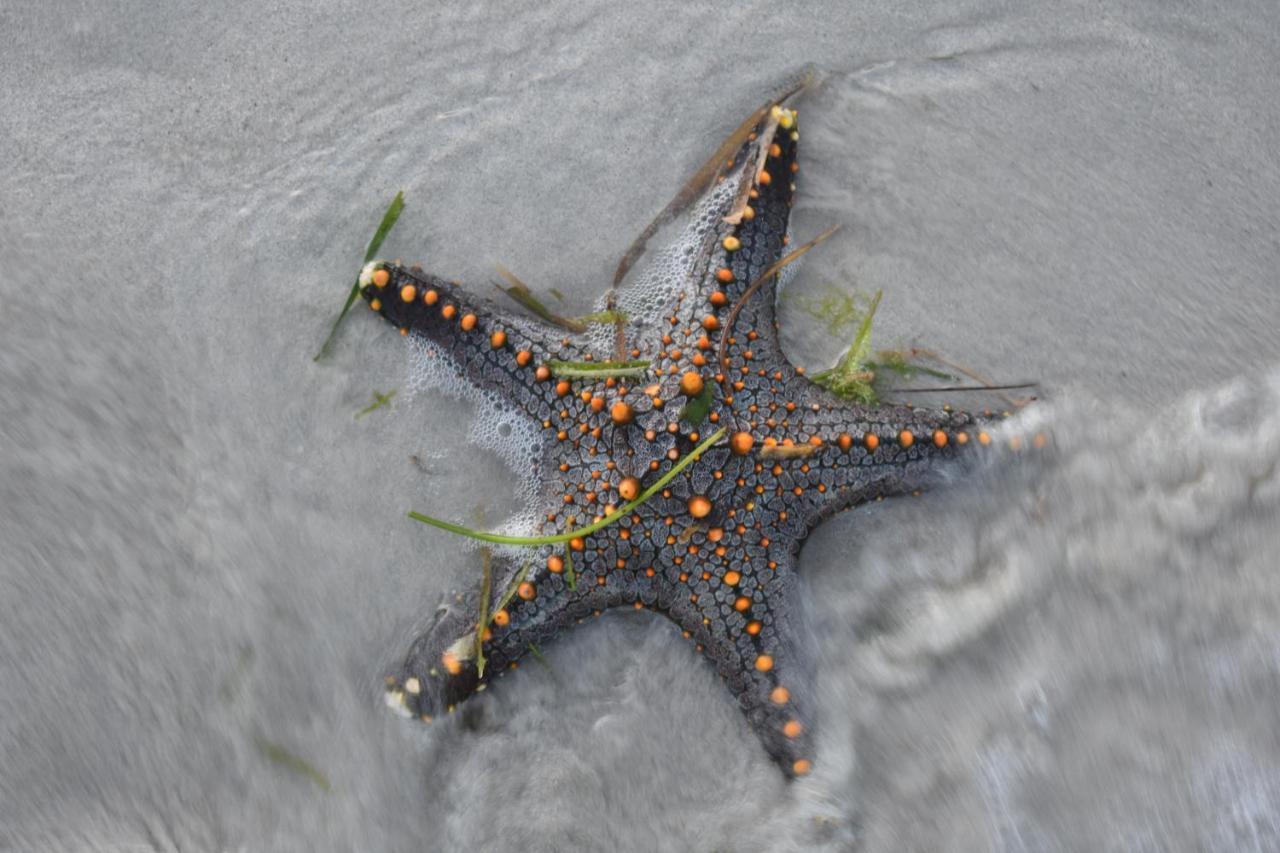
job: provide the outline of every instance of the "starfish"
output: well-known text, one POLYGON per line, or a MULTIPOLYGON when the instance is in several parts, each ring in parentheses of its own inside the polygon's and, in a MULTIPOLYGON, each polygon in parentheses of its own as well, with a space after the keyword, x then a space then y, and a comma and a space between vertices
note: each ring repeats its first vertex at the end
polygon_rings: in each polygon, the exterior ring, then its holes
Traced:
MULTIPOLYGON (((787 252, 799 137, 796 114, 784 100, 762 106, 728 142, 731 159, 720 153, 692 218, 677 286, 645 296, 657 309, 650 324, 623 322, 605 345, 585 332, 500 309, 451 282, 398 263, 373 262, 362 269, 362 295, 371 307, 404 333, 423 337, 462 379, 524 412, 541 434, 535 532, 545 543, 516 553, 499 550, 487 564, 484 585, 444 606, 387 683, 392 705, 424 720, 452 709, 514 666, 531 648, 612 607, 646 608, 667 616, 714 665, 769 753, 790 777, 813 769, 812 670, 798 641, 795 607, 797 554, 809 531, 831 514, 867 501, 920 489, 964 449, 990 441, 975 416, 959 411, 851 403, 812 382, 781 350, 775 316, 777 272, 787 252)), ((634 247, 620 269, 619 279, 639 252, 634 247)))

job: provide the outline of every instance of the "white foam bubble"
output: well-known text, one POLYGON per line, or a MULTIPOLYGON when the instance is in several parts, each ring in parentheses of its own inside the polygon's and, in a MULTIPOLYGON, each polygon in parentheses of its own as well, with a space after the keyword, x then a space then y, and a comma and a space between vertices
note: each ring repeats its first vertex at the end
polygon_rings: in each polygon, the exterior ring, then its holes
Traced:
POLYGON ((467 439, 477 446, 494 453, 516 476, 516 495, 524 509, 502 525, 501 532, 517 535, 528 535, 535 530, 535 507, 540 485, 540 465, 545 449, 538 424, 520 408, 497 392, 474 384, 465 374, 460 364, 442 347, 422 335, 409 335, 409 360, 407 385, 410 396, 428 390, 442 392, 451 397, 471 403, 475 408, 467 439))
MULTIPOLYGON (((617 306, 628 318, 627 337, 631 340, 641 340, 643 331, 660 322, 663 310, 682 291, 692 293, 696 286, 692 272, 707 235, 721 225, 723 213, 727 210, 738 186, 742 165, 723 181, 712 188, 694 206, 679 236, 660 250, 652 254, 629 282, 617 291, 617 306)), ((588 332, 590 345, 598 352, 609 352, 613 345, 614 328, 607 325, 596 325, 588 332)), ((607 309, 608 293, 597 302, 596 310, 607 309)))

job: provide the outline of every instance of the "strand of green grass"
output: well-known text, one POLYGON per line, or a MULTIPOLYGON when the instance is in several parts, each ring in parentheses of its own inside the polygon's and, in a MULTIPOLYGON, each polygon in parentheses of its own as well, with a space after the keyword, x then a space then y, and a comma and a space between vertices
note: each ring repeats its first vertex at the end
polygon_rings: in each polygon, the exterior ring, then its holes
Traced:
POLYGON ((487 628, 490 617, 488 609, 492 583, 491 550, 486 548, 482 550, 482 579, 478 618, 475 634, 475 644, 474 648, 477 665, 478 677, 483 678, 486 661, 483 652, 483 632, 487 628))
POLYGON ((519 585, 524 581, 527 576, 530 564, 526 562, 511 580, 498 603, 493 612, 505 609, 517 593, 519 585))
POLYGON ((358 420, 372 412, 386 405, 393 399, 397 392, 395 389, 385 394, 383 394, 375 389, 373 392, 375 402, 356 413, 354 418, 358 420))
POLYGON ((495 282, 494 286, 506 295, 547 322, 577 333, 585 332, 588 326, 583 322, 561 316, 549 310, 534 294, 531 289, 503 265, 497 265, 498 272, 511 286, 505 287, 495 282))
POLYGON ((545 363, 554 376, 561 378, 589 378, 641 376, 645 374, 650 366, 650 362, 646 360, 589 362, 583 361, 562 361, 550 360, 545 363))
POLYGON ((549 663, 547 662, 540 649, 535 643, 530 642, 528 645, 529 650, 532 655, 538 662, 549 670, 551 669, 549 663))
POLYGON ((853 342, 834 367, 815 374, 811 379, 817 384, 840 397, 871 404, 876 401, 875 392, 870 379, 862 375, 868 372, 866 363, 870 348, 870 338, 873 320, 883 292, 878 290, 870 303, 853 342))
POLYGON ((572 549, 571 547, 565 550, 564 564, 566 580, 568 586, 570 590, 576 590, 576 574, 573 566, 571 553, 572 549))
POLYGON ((491 533, 472 529, 413 511, 408 512, 408 518, 466 537, 492 543, 522 546, 536 546, 561 543, 589 535, 613 523, 643 504, 668 484, 677 475, 696 460, 709 448, 725 435, 727 429, 722 427, 682 458, 664 475, 635 499, 590 525, 562 533, 531 537, 525 537, 491 533))
MULTIPOLYGON (((375 259, 387 235, 395 224, 404 208, 403 191, 397 193, 384 215, 368 246, 362 266, 375 259)), ((341 323, 350 310, 360 293, 359 278, 355 282, 340 313, 334 322, 329 334, 318 353, 313 357, 313 361, 319 361, 328 351, 341 323)))
POLYGON ((331 791, 331 785, 327 777, 309 762, 280 745, 261 736, 256 736, 254 740, 255 746, 262 755, 272 762, 308 778, 318 787, 327 793, 331 791))

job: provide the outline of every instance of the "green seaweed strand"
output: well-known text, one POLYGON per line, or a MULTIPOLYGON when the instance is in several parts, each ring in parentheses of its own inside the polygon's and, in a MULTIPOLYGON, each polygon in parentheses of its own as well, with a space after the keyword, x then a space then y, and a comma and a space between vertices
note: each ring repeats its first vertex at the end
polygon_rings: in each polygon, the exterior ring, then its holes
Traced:
POLYGON ((643 376, 651 366, 648 360, 591 362, 583 361, 563 361, 549 360, 546 365, 555 377, 571 379, 593 379, 615 377, 643 376))
MULTIPOLYGON (((363 264, 367 264, 375 259, 379 250, 387 235, 395 224, 404 208, 403 192, 401 190, 395 197, 386 211, 376 232, 368 245, 363 264)), ((334 322, 329 334, 318 353, 313 357, 313 361, 319 361, 328 351, 340 325, 358 297, 360 292, 359 277, 355 282, 340 313, 334 322)))
POLYGON ((677 475, 694 462, 709 448, 723 437, 727 430, 722 427, 682 458, 664 475, 635 499, 590 525, 562 533, 531 537, 516 536, 479 531, 439 519, 414 511, 408 511, 408 518, 466 537, 491 543, 533 547, 566 542, 589 535, 609 525, 638 508, 668 484, 677 475))

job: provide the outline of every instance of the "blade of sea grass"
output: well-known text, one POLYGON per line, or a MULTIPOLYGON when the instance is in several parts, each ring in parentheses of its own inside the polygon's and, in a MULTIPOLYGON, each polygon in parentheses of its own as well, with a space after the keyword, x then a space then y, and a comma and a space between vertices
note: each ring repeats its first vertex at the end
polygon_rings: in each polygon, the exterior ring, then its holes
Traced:
POLYGON ((496 271, 509 283, 508 288, 494 282, 494 286, 501 292, 545 321, 575 333, 585 332, 587 326, 585 322, 561 316, 551 311, 536 297, 528 286, 503 265, 497 264, 496 271))
POLYGON ((525 563, 517 573, 512 578, 493 612, 505 609, 517 593, 519 585, 526 579, 530 567, 530 563, 525 563))
POLYGON ((564 565, 566 582, 570 590, 576 590, 576 575, 571 557, 572 547, 565 549, 564 565))
POLYGON ((373 393, 375 402, 355 413, 355 419, 359 420, 370 413, 388 404, 395 396, 398 390, 394 389, 389 392, 384 394, 374 389, 373 393))
MULTIPOLYGON (((403 191, 399 191, 387 209, 367 248, 363 263, 366 264, 375 259, 379 250, 387 235, 395 224, 404 208, 403 191)), ((341 323, 359 296, 360 288, 358 277, 340 313, 334 322, 329 334, 318 353, 313 357, 313 361, 319 361, 327 352, 341 323)))
POLYGON ((584 378, 593 379, 598 378, 640 376, 644 375, 650 366, 650 361, 643 360, 588 362, 584 361, 562 361, 550 360, 545 363, 554 376, 561 378, 584 378))
POLYGON ((492 550, 484 547, 481 551, 482 567, 482 578, 478 618, 475 633, 475 658, 479 677, 483 678, 486 661, 483 652, 483 634, 488 625, 489 619, 489 609, 492 581, 492 550))
POLYGON ((589 535, 615 522, 646 502, 726 434, 727 429, 722 427, 683 457, 664 475, 635 499, 597 521, 584 527, 562 533, 531 537, 526 537, 491 533, 472 529, 413 511, 408 512, 408 516, 417 521, 466 537, 491 543, 524 546, 535 546, 561 543, 589 535))
POLYGON ((262 755, 272 762, 308 778, 326 793, 330 792, 331 785, 327 777, 309 762, 280 745, 261 736, 257 736, 254 740, 255 746, 262 755))

